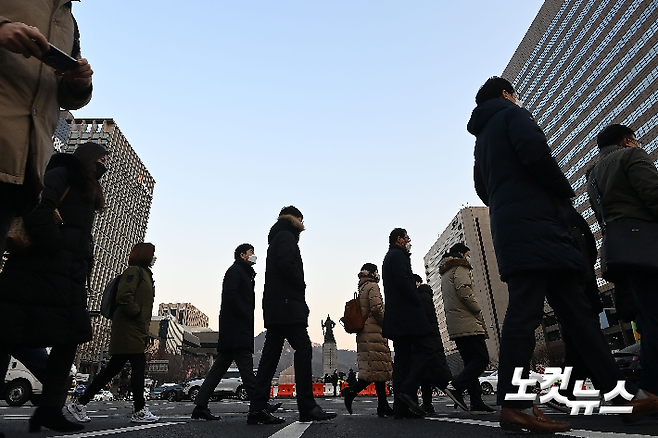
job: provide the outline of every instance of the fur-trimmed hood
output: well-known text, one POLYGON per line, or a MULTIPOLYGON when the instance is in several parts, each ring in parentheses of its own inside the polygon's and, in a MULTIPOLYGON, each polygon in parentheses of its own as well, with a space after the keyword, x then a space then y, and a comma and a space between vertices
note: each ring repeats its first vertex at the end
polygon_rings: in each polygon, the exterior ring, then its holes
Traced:
POLYGON ((359 287, 366 283, 371 282, 373 282, 378 283, 380 279, 379 276, 375 277, 373 277, 373 276, 369 271, 363 270, 358 273, 358 277, 359 279, 358 283, 359 287))
POLYGON ((295 237, 298 242, 299 238, 301 232, 305 230, 303 223, 297 218, 291 215, 285 215, 280 215, 276 223, 272 227, 268 236, 268 243, 272 243, 271 242, 274 236, 278 233, 282 231, 288 231, 292 233, 295 237))
POLYGON ((459 255, 446 254, 439 264, 439 273, 442 275, 449 270, 455 267, 460 266, 464 266, 470 270, 472 267, 469 261, 459 255))

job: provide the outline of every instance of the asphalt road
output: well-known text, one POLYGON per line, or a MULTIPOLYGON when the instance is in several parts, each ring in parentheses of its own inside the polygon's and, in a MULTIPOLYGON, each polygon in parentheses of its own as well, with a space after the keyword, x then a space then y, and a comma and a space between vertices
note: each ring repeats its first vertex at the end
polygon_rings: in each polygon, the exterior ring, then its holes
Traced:
MULTIPOLYGON (((487 438, 505 436, 498 426, 498 414, 474 415, 454 408, 447 397, 435 397, 434 404, 439 416, 432 418, 409 420, 382 419, 376 416, 376 397, 358 397, 353 404, 354 414, 350 416, 345 409, 341 398, 325 397, 318 399, 318 403, 326 410, 337 412, 340 416, 327 422, 299 423, 294 399, 280 399, 285 405, 277 414, 288 421, 282 425, 266 425, 250 426, 246 424, 247 403, 229 399, 211 403, 210 408, 213 413, 221 415, 222 420, 210 422, 189 419, 194 405, 190 402, 149 401, 148 405, 153 413, 161 417, 160 422, 146 425, 130 423, 131 403, 122 401, 106 402, 91 402, 88 406, 88 413, 92 420, 82 432, 67 435, 42 429, 41 433, 27 433, 27 420, 35 408, 29 405, 17 408, 0 405, 0 430, 9 438, 33 438, 65 436, 79 438, 109 436, 119 438, 209 438, 213 437, 250 438, 308 438, 312 437, 327 438, 435 437, 439 435, 445 437, 487 438)), ((625 438, 658 437, 658 417, 652 417, 632 426, 624 425, 615 415, 569 416, 542 406, 543 411, 552 417, 571 421, 574 431, 563 435, 593 438, 607 438, 618 436, 625 438)), ((485 401, 491 405, 495 404, 495 396, 484 396, 485 401)))

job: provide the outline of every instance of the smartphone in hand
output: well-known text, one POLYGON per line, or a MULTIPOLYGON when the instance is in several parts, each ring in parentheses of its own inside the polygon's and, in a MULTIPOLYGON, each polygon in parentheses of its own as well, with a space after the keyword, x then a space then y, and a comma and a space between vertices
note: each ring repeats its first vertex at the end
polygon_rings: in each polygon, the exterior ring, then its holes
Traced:
POLYGON ((77 60, 50 43, 49 44, 50 48, 41 58, 42 62, 60 72, 66 72, 75 68, 78 66, 77 60))

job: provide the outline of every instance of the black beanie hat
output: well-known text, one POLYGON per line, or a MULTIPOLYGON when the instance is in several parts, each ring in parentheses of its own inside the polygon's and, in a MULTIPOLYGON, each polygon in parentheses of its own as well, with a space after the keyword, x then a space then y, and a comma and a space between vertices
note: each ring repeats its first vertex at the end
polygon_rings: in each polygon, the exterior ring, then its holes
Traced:
POLYGON ((471 250, 465 244, 461 243, 457 243, 450 248, 449 253, 459 253, 464 254, 471 250))
POLYGON ((378 270, 377 266, 375 264, 371 263, 366 263, 362 266, 361 271, 365 271, 363 270, 370 272, 371 274, 375 274, 373 273, 378 270))
POLYGON ((303 215, 300 210, 296 208, 297 207, 290 205, 292 206, 289 206, 283 207, 280 213, 280 216, 285 215, 291 215, 295 217, 298 217, 303 219, 303 215))

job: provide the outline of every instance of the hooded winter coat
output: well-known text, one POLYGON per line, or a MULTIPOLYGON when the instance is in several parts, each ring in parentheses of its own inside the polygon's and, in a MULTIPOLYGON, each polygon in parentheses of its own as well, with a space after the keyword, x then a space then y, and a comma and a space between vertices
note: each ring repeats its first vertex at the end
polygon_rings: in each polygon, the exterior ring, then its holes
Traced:
POLYGON ((224 277, 222 289, 222 299, 219 320, 219 338, 217 350, 220 352, 228 350, 250 350, 253 354, 254 346, 254 336, 255 280, 256 273, 251 265, 246 261, 238 259, 227 271, 224 277))
POLYGON ((382 267, 382 277, 387 305, 384 317, 382 335, 386 338, 394 340, 406 337, 423 336, 430 335, 433 331, 426 317, 421 303, 420 296, 413 277, 410 260, 410 254, 400 246, 392 244, 384 259, 382 267))
POLYGON ((137 266, 129 266, 122 275, 117 292, 117 307, 113 315, 109 351, 110 355, 119 354, 144 354, 149 336, 149 330, 155 293, 153 278, 150 269, 137 266))
POLYGON ((374 382, 387 381, 392 378, 392 361, 387 339, 382 336, 382 325, 384 317, 384 305, 377 281, 369 273, 361 272, 359 276, 359 293, 358 298, 361 308, 361 313, 364 317, 370 312, 364 324, 364 329, 356 334, 357 345, 357 361, 359 372, 359 379, 374 382))
POLYGON ((472 277, 470 272, 472 268, 469 262, 459 254, 445 254, 439 264, 439 272, 441 276, 441 292, 443 297, 447 328, 451 339, 468 336, 487 334, 486 325, 483 318, 481 308, 474 294, 472 277))
POLYGON ((305 288, 303 264, 298 244, 300 234, 304 229, 303 223, 291 215, 281 215, 271 229, 268 236, 268 244, 263 301, 264 324, 266 328, 278 325, 284 325, 301 324, 307 327, 309 310, 305 300, 305 288))
POLYGON ((544 134, 528 111, 503 98, 494 98, 486 101, 475 108, 468 123, 468 131, 476 137, 474 176, 476 192, 485 205, 489 206, 491 229, 501 278, 504 282, 513 274, 535 270, 546 271, 558 270, 579 272, 583 269, 582 258, 568 229, 570 205, 570 200, 575 194, 551 153, 544 134))
MULTIPOLYGON (((44 171, 53 151, 52 139, 58 120, 60 107, 67 109, 79 109, 91 100, 91 88, 82 92, 73 91, 47 66, 34 57, 27 58, 0 48, 0 158, 0 183, 26 184, 32 189, 34 204, 43 186, 44 171)), ((0 23, 11 22, 21 22, 36 27, 54 45, 69 54, 74 54, 74 26, 70 0, 1 0, 0 5, 0 23)))
POLYGON ((94 202, 85 198, 86 182, 82 165, 75 155, 59 154, 52 157, 45 178, 45 186, 41 202, 35 210, 24 216, 25 226, 35 244, 27 255, 11 254, 0 276, 0 303, 4 314, 0 321, 0 343, 26 347, 45 347, 63 344, 78 344, 91 340, 92 334, 85 285, 92 259, 91 245, 92 241, 91 233, 95 212, 94 202), (58 225, 53 217, 56 207, 64 221, 64 225, 58 225))

